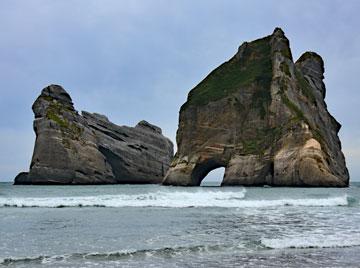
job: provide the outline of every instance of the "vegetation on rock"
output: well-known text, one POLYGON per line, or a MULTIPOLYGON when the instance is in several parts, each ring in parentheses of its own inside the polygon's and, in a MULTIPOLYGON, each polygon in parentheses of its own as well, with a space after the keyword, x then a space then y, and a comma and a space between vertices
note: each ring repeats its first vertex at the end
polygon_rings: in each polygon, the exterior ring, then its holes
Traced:
MULTIPOLYGON (((270 37, 266 37, 247 44, 243 54, 240 58, 234 57, 217 68, 212 72, 201 82, 194 88, 190 91, 186 105, 193 105, 200 106, 205 105, 211 101, 215 101, 228 96, 233 93, 242 88, 252 86, 257 87, 261 92, 257 93, 257 95, 266 102, 271 100, 269 91, 272 75, 271 48, 269 43, 270 37)), ((256 100, 254 104, 258 106, 262 111, 263 107, 261 100, 256 100)))

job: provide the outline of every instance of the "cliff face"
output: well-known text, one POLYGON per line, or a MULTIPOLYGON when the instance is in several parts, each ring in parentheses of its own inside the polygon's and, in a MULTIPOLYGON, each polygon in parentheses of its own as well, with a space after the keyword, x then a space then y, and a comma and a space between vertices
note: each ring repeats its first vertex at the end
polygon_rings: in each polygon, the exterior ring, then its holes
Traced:
POLYGON ((144 121, 139 122, 135 127, 119 126, 110 122, 106 116, 84 112, 80 115, 74 108, 70 95, 61 87, 53 84, 44 89, 33 105, 33 111, 35 115, 34 128, 36 135, 36 141, 29 173, 20 173, 15 179, 15 184, 95 184, 118 183, 160 183, 169 167, 170 162, 173 156, 173 143, 161 134, 161 129, 144 121))
POLYGON ((241 45, 236 55, 213 71, 189 93, 186 103, 181 107, 177 137, 178 150, 163 183, 167 185, 199 185, 202 179, 212 170, 219 167, 226 167, 222 185, 262 185, 285 186, 348 186, 349 177, 339 139, 337 134, 341 126, 328 112, 325 101, 325 86, 323 82, 324 64, 320 56, 312 52, 306 52, 294 64, 288 41, 281 29, 276 28, 272 35, 241 45))

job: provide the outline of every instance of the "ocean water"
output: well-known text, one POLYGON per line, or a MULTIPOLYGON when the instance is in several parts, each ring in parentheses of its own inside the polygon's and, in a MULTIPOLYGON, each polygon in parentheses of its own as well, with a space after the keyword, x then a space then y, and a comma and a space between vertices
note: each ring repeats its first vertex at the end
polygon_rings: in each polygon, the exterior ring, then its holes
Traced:
POLYGON ((0 267, 360 267, 360 184, 353 184, 348 188, 281 188, 259 187, 196 187, 190 188, 153 185, 61 186, 14 186, 9 183, 0 183, 0 267))

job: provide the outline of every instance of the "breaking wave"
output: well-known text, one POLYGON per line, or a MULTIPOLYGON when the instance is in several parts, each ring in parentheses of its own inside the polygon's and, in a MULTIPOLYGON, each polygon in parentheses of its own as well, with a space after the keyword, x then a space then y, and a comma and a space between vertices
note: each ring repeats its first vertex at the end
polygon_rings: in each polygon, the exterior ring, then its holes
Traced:
POLYGON ((42 255, 30 257, 12 257, 0 259, 0 265, 5 265, 36 264, 49 264, 59 262, 74 261, 78 260, 80 261, 87 260, 106 261, 119 260, 128 258, 141 257, 139 258, 148 257, 168 257, 175 256, 183 254, 196 253, 211 252, 225 250, 229 250, 236 249, 232 246, 222 245, 194 245, 196 246, 182 247, 168 247, 152 249, 130 250, 124 250, 113 252, 109 252, 101 253, 97 252, 87 253, 76 253, 60 255, 42 255))
POLYGON ((163 191, 159 191, 151 193, 137 194, 102 195, 88 196, 58 197, 42 197, 0 198, 0 207, 48 207, 52 208, 73 207, 172 207, 176 208, 183 207, 237 207, 239 201, 245 197, 246 190, 244 188, 237 191, 230 192, 210 191, 184 192, 179 191, 173 192, 163 191))
POLYGON ((262 239, 261 242, 265 247, 272 249, 298 248, 302 249, 309 248, 340 248, 347 247, 360 246, 360 233, 358 234, 350 234, 342 235, 344 234, 333 235, 329 235, 321 234, 302 236, 288 237, 276 239, 262 239))
POLYGON ((160 191, 151 193, 137 194, 104 195, 86 196, 58 197, 0 197, 0 207, 45 207, 52 208, 75 207, 168 207, 173 208, 196 207, 213 207, 236 208, 257 208, 270 207, 293 206, 325 207, 332 206, 349 206, 349 199, 346 195, 337 197, 321 198, 286 199, 264 200, 257 200, 245 199, 246 190, 244 188, 237 191, 229 191, 225 192, 209 191, 187 192, 175 191, 177 192, 160 191))
POLYGON ((255 208, 270 207, 293 206, 317 207, 321 207, 342 206, 349 206, 348 198, 346 195, 338 197, 320 198, 314 198, 292 199, 287 199, 265 200, 244 200, 239 203, 239 207, 246 207, 255 208))

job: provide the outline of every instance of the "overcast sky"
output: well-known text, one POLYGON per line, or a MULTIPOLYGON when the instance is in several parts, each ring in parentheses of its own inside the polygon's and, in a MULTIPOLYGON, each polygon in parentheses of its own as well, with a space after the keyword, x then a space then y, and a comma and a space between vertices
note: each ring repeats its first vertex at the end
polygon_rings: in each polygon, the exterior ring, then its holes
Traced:
POLYGON ((352 180, 360 180, 360 121, 359 105, 360 97, 359 78, 360 52, 360 1, 222 1, 167 1, 133 1, 69 1, 31 1, 1 0, 0 6, 0 181, 12 180, 18 172, 28 170, 35 138, 32 128, 33 115, 30 107, 44 86, 54 83, 62 85, 71 95, 76 109, 105 114, 116 124, 132 126, 144 119, 161 127, 165 135, 175 142, 179 108, 186 99, 188 91, 204 78, 209 72, 236 53, 238 46, 243 42, 271 34, 275 27, 280 26, 290 40, 294 60, 307 50, 318 52, 325 60, 325 81, 327 89, 326 101, 330 111, 343 126, 340 132, 343 148, 352 180))

